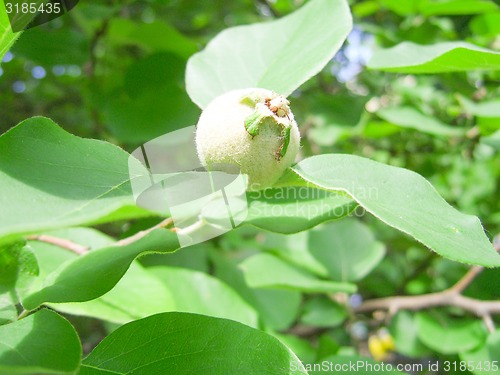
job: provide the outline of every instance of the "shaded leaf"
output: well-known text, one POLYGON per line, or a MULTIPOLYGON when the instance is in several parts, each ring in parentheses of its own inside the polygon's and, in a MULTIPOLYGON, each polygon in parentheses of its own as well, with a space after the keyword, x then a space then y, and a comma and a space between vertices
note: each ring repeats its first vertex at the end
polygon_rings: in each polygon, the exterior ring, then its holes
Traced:
POLYGON ((79 366, 82 348, 76 332, 72 326, 65 318, 50 310, 44 309, 11 324, 0 326, 0 374, 57 373, 73 374, 79 366))

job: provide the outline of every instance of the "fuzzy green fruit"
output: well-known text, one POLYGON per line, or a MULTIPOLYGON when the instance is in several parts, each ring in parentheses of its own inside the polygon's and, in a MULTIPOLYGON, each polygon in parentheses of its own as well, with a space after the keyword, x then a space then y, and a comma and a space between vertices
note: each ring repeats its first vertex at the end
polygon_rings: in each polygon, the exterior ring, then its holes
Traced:
POLYGON ((211 102, 202 113, 196 128, 196 145, 199 158, 202 164, 213 170, 220 170, 230 173, 237 167, 241 173, 249 175, 248 190, 257 190, 266 188, 273 185, 288 167, 294 162, 300 146, 300 134, 294 117, 288 106, 289 102, 283 97, 269 90, 255 88, 232 91, 218 97, 211 102))

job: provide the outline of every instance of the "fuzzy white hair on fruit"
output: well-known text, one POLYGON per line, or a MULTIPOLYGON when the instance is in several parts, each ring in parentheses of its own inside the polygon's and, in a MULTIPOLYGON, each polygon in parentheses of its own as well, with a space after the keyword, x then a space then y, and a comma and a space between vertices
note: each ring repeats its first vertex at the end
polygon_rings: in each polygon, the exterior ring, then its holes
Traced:
POLYGON ((196 128, 196 145, 199 158, 202 164, 213 170, 221 170, 229 173, 234 170, 235 165, 239 168, 240 172, 249 175, 249 190, 258 190, 272 186, 289 166, 294 162, 300 146, 300 135, 297 124, 288 106, 289 102, 283 97, 269 90, 256 88, 231 91, 216 98, 203 110, 196 128), (271 120, 259 125, 257 133, 253 135, 248 131, 245 120, 257 113, 271 120), (285 135, 289 141, 285 144, 285 135))

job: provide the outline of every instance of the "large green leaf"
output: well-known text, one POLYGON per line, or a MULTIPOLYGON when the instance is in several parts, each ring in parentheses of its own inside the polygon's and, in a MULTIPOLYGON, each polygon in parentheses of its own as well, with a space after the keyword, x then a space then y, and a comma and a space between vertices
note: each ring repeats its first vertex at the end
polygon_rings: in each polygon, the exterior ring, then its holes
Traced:
POLYGON ((463 214, 452 207, 440 196, 429 182, 414 172, 405 169, 390 166, 354 155, 326 154, 305 159, 292 168, 303 180, 322 188, 346 192, 369 212, 387 224, 413 237, 442 256, 461 262, 482 265, 489 267, 500 266, 500 258, 487 238, 477 217, 463 214))
POLYGON ((123 246, 111 246, 93 251, 64 264, 53 272, 48 275, 41 289, 32 292, 21 300, 25 309, 33 309, 45 302, 59 303, 64 302, 82 302, 97 298, 112 289, 124 274, 134 259, 141 254, 149 251, 169 253, 179 248, 177 237, 173 232, 163 229, 156 229, 144 237, 130 244, 123 246))
POLYGON ((500 70, 500 53, 473 45, 465 42, 445 42, 432 45, 420 45, 409 42, 403 42, 392 48, 379 50, 375 52, 368 64, 370 69, 392 72, 417 74, 422 73, 439 73, 474 70, 500 70))
POLYGON ((74 374, 80 363, 82 347, 76 332, 68 321, 56 313, 46 309, 42 309, 34 314, 8 325, 0 326, 0 374, 10 375, 17 374, 30 374, 55 373, 74 374))
POLYGON ((192 100, 203 108, 216 97, 231 90, 252 87, 266 88, 287 96, 308 79, 320 71, 331 59, 341 46, 353 26, 351 16, 346 0, 312 0, 297 11, 286 17, 272 22, 230 28, 222 32, 209 43, 205 50, 192 56, 188 63, 186 74, 187 89, 192 100))
POLYGON ((439 353, 446 354, 452 354, 475 349, 485 341, 486 337, 486 331, 481 320, 473 320, 453 321, 444 315, 436 318, 426 313, 419 313, 416 317, 418 337, 425 345, 439 353))
POLYGON ((255 288, 279 288, 309 292, 327 293, 342 292, 352 293, 356 291, 355 285, 347 283, 341 283, 318 279, 313 275, 286 262, 272 255, 263 253, 248 258, 240 264, 240 268, 244 271, 246 281, 249 286, 255 288))
POLYGON ((413 108, 409 107, 391 107, 387 108, 384 108, 376 112, 378 116, 392 124, 417 130, 421 132, 436 135, 449 137, 454 136, 460 136, 465 134, 465 130, 460 128, 453 127, 446 124, 433 117, 427 116, 413 108))
POLYGON ((229 374, 261 375, 266 374, 308 374, 304 371, 291 369, 291 365, 298 362, 298 358, 277 339, 267 334, 234 321, 193 314, 175 312, 159 314, 130 323, 118 329, 100 343, 84 360, 79 374, 86 375, 109 373, 118 374, 174 374, 179 375, 201 373, 208 373, 216 375, 229 374))
POLYGON ((157 277, 171 292, 176 306, 176 311, 194 313, 234 320, 253 327, 257 327, 257 312, 246 302, 230 287, 218 279, 204 273, 180 268, 159 266, 147 269, 149 273, 157 277))
MULTIPOLYGON (((0 161, 0 205, 2 212, 0 219, 0 239, 7 236, 63 227, 109 219, 112 214, 115 218, 139 215, 145 212, 136 207, 131 190, 128 166, 130 156, 118 147, 101 141, 81 139, 66 132, 49 119, 38 117, 34 117, 21 123, 0 137, 0 147, 2 154, 0 161)), ((136 171, 142 167, 137 161, 136 171)))
POLYGON ((300 232, 311 228, 325 221, 339 219, 350 214, 357 206, 355 201, 343 195, 318 189, 303 187, 291 187, 273 188, 247 194, 249 208, 245 223, 274 232, 287 234, 300 232))
POLYGON ((0 65, 3 58, 6 53, 15 41, 15 40, 20 36, 21 32, 13 33, 11 28, 9 19, 4 7, 4 0, 0 0, 0 65))

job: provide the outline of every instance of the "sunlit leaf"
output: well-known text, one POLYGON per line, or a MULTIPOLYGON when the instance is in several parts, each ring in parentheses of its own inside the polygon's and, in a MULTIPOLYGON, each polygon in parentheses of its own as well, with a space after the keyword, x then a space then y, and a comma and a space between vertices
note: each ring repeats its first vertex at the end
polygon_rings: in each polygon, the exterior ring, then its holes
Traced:
POLYGON ((203 51, 191 57, 187 66, 186 79, 188 92, 192 100, 203 108, 216 97, 231 90, 253 87, 266 88, 287 96, 308 79, 320 71, 340 48, 352 27, 350 12, 346 0, 312 0, 297 11, 286 17, 272 22, 236 27, 227 29, 214 38, 203 51))

